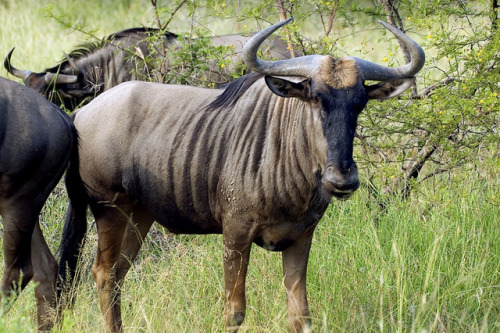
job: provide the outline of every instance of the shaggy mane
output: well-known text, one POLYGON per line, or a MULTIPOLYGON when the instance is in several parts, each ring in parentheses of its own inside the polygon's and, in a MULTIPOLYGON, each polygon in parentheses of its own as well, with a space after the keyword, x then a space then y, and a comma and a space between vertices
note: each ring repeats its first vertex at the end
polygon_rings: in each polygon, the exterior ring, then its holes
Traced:
POLYGON ((205 108, 208 110, 214 110, 220 108, 229 108, 235 105, 241 96, 259 79, 263 77, 263 75, 258 73, 251 73, 241 77, 222 88, 220 88, 225 90, 213 101, 205 108))
MULTIPOLYGON (((68 56, 74 60, 78 60, 98 51, 106 46, 111 44, 114 40, 124 38, 136 34, 142 34, 145 38, 152 35, 159 30, 155 28, 141 27, 136 27, 117 32, 101 39, 101 40, 83 43, 77 46, 77 48, 71 51, 68 56)), ((57 65, 52 68, 45 70, 48 72, 52 72, 56 71, 61 67, 69 65, 67 59, 65 58, 57 65)), ((177 34, 167 31, 165 31, 164 35, 167 41, 177 38, 177 34)))

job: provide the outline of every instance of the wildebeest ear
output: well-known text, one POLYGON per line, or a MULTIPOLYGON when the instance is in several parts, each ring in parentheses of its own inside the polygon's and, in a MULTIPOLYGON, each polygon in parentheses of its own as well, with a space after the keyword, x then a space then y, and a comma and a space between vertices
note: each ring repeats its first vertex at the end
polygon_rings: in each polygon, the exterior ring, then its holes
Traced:
POLYGON ((401 78, 390 80, 374 85, 368 86, 364 86, 370 99, 386 99, 398 96, 412 86, 415 82, 415 77, 407 77, 405 78, 401 78))
POLYGON ((288 98, 289 97, 306 98, 309 92, 308 79, 297 83, 280 78, 275 77, 266 75, 265 77, 265 81, 267 85, 271 91, 279 96, 288 98))

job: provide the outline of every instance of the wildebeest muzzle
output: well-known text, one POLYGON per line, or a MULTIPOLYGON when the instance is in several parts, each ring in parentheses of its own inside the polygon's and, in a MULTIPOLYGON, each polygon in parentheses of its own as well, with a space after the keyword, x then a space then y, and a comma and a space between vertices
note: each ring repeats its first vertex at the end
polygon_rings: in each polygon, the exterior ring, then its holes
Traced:
POLYGON ((359 185, 358 175, 356 163, 352 162, 348 167, 342 168, 338 164, 334 163, 328 163, 322 178, 322 182, 324 186, 328 193, 340 199, 347 199, 358 189, 359 185))

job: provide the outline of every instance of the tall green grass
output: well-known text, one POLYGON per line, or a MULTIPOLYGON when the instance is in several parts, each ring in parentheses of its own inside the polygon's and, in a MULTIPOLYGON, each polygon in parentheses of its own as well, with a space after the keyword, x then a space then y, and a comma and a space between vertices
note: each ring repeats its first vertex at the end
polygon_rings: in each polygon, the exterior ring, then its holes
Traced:
MULTIPOLYGON (((492 173, 493 177, 486 178, 470 174, 438 180, 421 187, 419 193, 406 202, 394 200, 383 210, 371 203, 368 191, 362 188, 347 202, 333 202, 316 230, 309 263, 308 291, 315 332, 491 332, 500 330, 500 212, 498 208, 498 174, 492 173)), ((171 235, 160 229, 155 229, 144 246, 123 287, 122 309, 125 329, 130 332, 217 332, 223 330, 223 276, 221 235, 201 236, 171 235)), ((287 332, 286 301, 281 268, 281 254, 268 252, 254 245, 247 280, 247 314, 242 332, 287 332)), ((95 230, 90 231, 82 265, 83 277, 77 289, 77 301, 73 311, 67 312, 60 332, 99 332, 103 326, 93 280, 90 270, 96 247, 95 230)), ((31 285, 10 311, 0 319, 0 331, 23 332, 35 330, 35 305, 31 285)), ((64 212, 65 197, 56 193, 44 209, 43 219, 48 231, 59 223, 64 212)), ((59 243, 59 232, 47 233, 51 245, 59 243)))
MULTIPOLYGON (((500 332, 500 196, 499 161, 490 156, 473 166, 426 182, 418 186, 408 201, 391 200, 384 210, 374 203, 367 189, 362 187, 348 202, 333 201, 316 231, 309 261, 308 284, 310 306, 315 332, 500 332)), ((125 330, 130 332, 223 332, 223 303, 224 297, 221 236, 199 236, 171 235, 161 229, 156 229, 149 235, 136 263, 127 276, 123 289, 122 310, 125 330)), ((152 13, 148 1, 86 1, 29 1, 0 0, 0 57, 16 46, 13 62, 17 67, 39 71, 55 63, 62 55, 84 39, 86 35, 71 31, 45 15, 47 5, 53 2, 53 12, 92 29, 98 28, 96 35, 101 36, 132 26, 151 25, 152 13)), ((248 311, 241 332, 287 332, 286 298, 283 284, 280 254, 253 247, 247 280, 248 311)), ((100 332, 103 328, 95 287, 90 270, 96 249, 96 236, 94 227, 89 233, 81 268, 83 275, 77 290, 77 299, 74 309, 66 313, 62 327, 55 332, 100 332)), ((35 311, 32 282, 8 312, 0 317, 0 332, 32 332, 36 330, 35 311)), ((61 183, 53 194, 44 209, 41 219, 44 232, 51 249, 55 252, 59 243, 67 199, 61 183)), ((7 76, 2 66, 0 76, 7 76)))

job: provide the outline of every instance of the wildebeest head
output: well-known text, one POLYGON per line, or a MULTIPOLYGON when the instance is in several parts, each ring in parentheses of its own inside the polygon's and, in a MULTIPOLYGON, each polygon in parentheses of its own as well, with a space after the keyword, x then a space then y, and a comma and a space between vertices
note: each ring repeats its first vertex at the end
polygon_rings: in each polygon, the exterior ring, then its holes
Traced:
POLYGON ((262 31, 246 44, 242 55, 247 66, 260 73, 265 75, 266 84, 276 94, 283 97, 295 97, 311 103, 321 118, 324 134, 327 144, 326 162, 321 182, 328 193, 339 198, 348 198, 359 186, 357 168, 353 158, 353 142, 358 116, 370 99, 383 99, 397 96, 402 93, 414 83, 414 75, 424 66, 425 54, 421 47, 409 37, 397 29, 383 22, 384 27, 391 31, 409 50, 411 57, 411 62, 401 67, 391 68, 353 57, 338 59, 328 56, 312 55, 292 59, 270 62, 257 58, 256 53, 260 43, 277 29, 291 20, 291 17, 262 31), (278 76, 307 78, 299 82, 287 80, 278 76), (381 81, 374 85, 365 85, 366 80, 381 81))
MULTIPOLYGON (((8 54, 4 61, 4 66, 9 73, 19 78, 23 79, 25 85, 29 87, 39 93, 43 95, 48 97, 48 94, 50 86, 53 85, 70 84, 78 82, 78 76, 73 74, 69 75, 61 73, 47 71, 43 73, 35 73, 31 71, 24 70, 20 70, 14 67, 11 63, 11 57, 13 52, 15 48, 12 48, 8 54)), ((64 69, 63 63, 56 69, 64 69)))
MULTIPOLYGON (((146 39, 157 30, 156 29, 146 28, 131 28, 113 34, 97 42, 86 43, 74 50, 60 63, 40 73, 15 68, 10 61, 14 48, 9 53, 4 61, 4 66, 10 74, 22 79, 26 85, 39 93, 57 105, 63 105, 68 109, 73 109, 104 91, 123 82, 135 79, 135 64, 130 58, 139 49, 143 56, 147 56, 149 51, 146 39)), ((167 43, 177 35, 165 31, 165 39, 167 43)))

